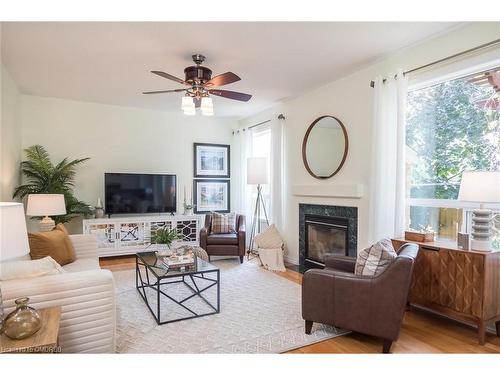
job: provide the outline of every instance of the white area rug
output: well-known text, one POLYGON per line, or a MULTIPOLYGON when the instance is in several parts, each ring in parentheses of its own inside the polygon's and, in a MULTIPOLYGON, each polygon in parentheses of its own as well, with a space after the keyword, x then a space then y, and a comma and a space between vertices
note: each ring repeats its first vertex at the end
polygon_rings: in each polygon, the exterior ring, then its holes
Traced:
MULTIPOLYGON (((314 323, 312 335, 304 334, 304 322, 301 316, 301 286, 253 264, 245 263, 240 265, 239 260, 229 259, 213 262, 221 270, 221 310, 219 314, 162 325, 157 325, 150 312, 135 288, 135 270, 118 271, 114 273, 117 290, 117 352, 122 353, 279 353, 345 334, 347 331, 314 323)), ((186 289, 178 284, 173 284, 168 292, 180 296, 186 295, 186 289)), ((181 311, 176 310, 174 303, 169 310, 169 318, 176 317, 181 311)), ((202 308, 205 304, 201 301, 193 302, 193 307, 202 308)), ((205 294, 210 301, 215 295, 215 286, 212 293, 205 294)))

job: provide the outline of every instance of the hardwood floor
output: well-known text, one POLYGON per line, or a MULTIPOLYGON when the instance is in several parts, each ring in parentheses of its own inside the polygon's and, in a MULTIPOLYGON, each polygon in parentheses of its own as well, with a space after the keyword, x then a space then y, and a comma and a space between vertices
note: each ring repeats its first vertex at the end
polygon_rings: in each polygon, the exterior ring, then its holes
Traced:
MULTIPOLYGON (((424 311, 413 309, 405 313, 404 319, 399 340, 392 345, 391 353, 500 353, 500 338, 488 332, 485 346, 480 346, 477 342, 477 335, 475 329, 466 325, 446 319, 424 311)), ((382 340, 360 334, 352 333, 345 336, 338 337, 300 348, 288 353, 381 353, 382 340)), ((135 261, 135 256, 124 256, 122 257, 100 259, 101 267, 112 270, 134 269, 135 261)), ((276 273, 289 280, 301 284, 302 274, 288 268, 286 272, 276 273)), ((250 263, 258 266, 256 261, 250 263)))

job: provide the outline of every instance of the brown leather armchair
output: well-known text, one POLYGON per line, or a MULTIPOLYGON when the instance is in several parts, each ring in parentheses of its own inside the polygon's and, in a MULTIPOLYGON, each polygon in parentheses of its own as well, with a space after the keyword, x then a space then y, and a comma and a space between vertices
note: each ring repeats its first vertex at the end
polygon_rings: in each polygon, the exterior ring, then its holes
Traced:
POLYGON ((208 213, 205 217, 205 225, 200 232, 200 247, 206 250, 209 256, 213 255, 230 256, 239 256, 240 260, 240 263, 243 263, 245 252, 246 236, 245 229, 245 219, 244 215, 236 215, 236 233, 224 234, 216 234, 210 233, 212 215, 208 213))
POLYGON ((383 342, 383 353, 388 353, 393 341, 398 339, 401 325, 407 302, 414 262, 418 252, 418 246, 414 244, 405 244, 400 249, 397 256, 384 271, 375 276, 359 276, 354 274, 356 258, 331 256, 326 258, 325 268, 308 270, 304 273, 302 285, 302 315, 305 322, 305 334, 310 334, 314 321, 361 333, 382 338, 383 342))

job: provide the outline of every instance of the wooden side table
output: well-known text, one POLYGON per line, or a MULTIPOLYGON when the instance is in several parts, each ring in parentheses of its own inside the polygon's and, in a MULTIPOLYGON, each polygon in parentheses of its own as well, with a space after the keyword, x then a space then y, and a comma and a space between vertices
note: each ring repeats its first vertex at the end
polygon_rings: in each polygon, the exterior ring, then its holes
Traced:
POLYGON ((50 307, 52 308, 40 309, 39 311, 42 321, 42 325, 39 331, 32 336, 21 340, 14 340, 9 338, 3 334, 0 337, 0 353, 54 353, 59 352, 58 339, 61 311, 61 307, 50 307))
MULTIPOLYGON (((481 345, 485 345, 486 337, 486 326, 495 323, 497 334, 500 338, 500 249, 487 252, 459 249, 455 242, 437 241, 435 242, 416 242, 419 246, 419 252, 414 267, 413 276, 408 299, 411 304, 426 308, 453 319, 471 323, 478 327, 478 340, 481 345)), ((401 239, 393 239, 393 244, 396 249, 405 243, 412 242, 401 239)))

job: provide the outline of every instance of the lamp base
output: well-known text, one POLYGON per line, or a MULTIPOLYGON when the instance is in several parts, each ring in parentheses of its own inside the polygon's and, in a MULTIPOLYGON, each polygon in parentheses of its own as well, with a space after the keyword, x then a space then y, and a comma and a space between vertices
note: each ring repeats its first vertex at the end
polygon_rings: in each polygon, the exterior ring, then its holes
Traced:
POLYGON ((55 227, 55 223, 54 220, 47 216, 46 215, 39 223, 39 231, 42 232, 46 232, 50 231, 55 227))
POLYGON ((489 240, 486 241, 482 240, 476 240, 472 239, 471 242, 471 249, 475 251, 488 252, 492 251, 492 242, 489 240))

